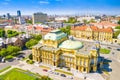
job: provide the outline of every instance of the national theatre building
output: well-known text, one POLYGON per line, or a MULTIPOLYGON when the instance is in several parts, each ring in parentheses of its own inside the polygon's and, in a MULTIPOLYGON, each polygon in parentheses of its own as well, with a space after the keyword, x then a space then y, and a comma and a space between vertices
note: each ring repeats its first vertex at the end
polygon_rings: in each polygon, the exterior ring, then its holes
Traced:
POLYGON ((42 41, 38 44, 32 48, 32 50, 33 60, 40 63, 49 65, 57 67, 62 67, 69 68, 75 70, 77 70, 81 72, 85 72, 88 73, 92 71, 96 72, 98 68, 102 66, 102 62, 99 59, 99 55, 100 57, 99 52, 100 46, 99 42, 95 42, 93 45, 93 43, 89 44, 91 43, 86 43, 75 40, 72 38, 68 39, 68 38, 67 34, 64 33, 59 30, 54 30, 45 35, 42 41))

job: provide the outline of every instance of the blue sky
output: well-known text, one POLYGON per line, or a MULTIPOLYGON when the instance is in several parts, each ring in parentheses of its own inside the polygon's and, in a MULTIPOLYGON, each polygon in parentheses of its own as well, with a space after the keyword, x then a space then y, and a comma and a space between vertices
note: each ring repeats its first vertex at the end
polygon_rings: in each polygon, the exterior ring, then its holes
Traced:
POLYGON ((120 0, 0 0, 0 15, 7 13, 10 13, 15 15, 17 10, 21 10, 22 14, 26 15, 27 14, 31 15, 32 14, 35 12, 44 12, 50 14, 120 14, 120 0))

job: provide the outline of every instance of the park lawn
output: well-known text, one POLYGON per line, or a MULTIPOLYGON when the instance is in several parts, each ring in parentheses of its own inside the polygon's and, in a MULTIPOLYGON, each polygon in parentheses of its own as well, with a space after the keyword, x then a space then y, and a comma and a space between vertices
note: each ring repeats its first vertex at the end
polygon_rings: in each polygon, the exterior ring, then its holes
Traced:
POLYGON ((109 54, 110 52, 110 50, 109 49, 101 48, 100 51, 100 53, 105 54, 109 54))
POLYGON ((38 76, 28 71, 23 70, 15 68, 11 70, 3 75, 0 76, 0 80, 36 80, 37 77, 38 79, 38 76))

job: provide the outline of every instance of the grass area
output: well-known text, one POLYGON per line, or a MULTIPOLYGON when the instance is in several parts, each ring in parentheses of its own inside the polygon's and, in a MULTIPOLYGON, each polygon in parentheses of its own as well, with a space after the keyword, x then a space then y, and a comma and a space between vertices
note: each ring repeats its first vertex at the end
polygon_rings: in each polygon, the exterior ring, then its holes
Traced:
POLYGON ((72 73, 61 70, 57 69, 54 71, 57 72, 69 75, 74 75, 72 73))
POLYGON ((38 67, 45 69, 50 69, 50 67, 44 66, 42 65, 38 67))
POLYGON ((5 74, 0 76, 0 80, 36 80, 36 78, 41 77, 37 75, 28 71, 23 70, 16 68, 15 68, 11 70, 5 74))
POLYGON ((6 67, 4 69, 0 70, 0 73, 3 72, 8 69, 12 67, 10 66, 6 67))
POLYGON ((100 51, 100 53, 105 54, 109 54, 110 52, 110 50, 105 48, 101 48, 100 51))

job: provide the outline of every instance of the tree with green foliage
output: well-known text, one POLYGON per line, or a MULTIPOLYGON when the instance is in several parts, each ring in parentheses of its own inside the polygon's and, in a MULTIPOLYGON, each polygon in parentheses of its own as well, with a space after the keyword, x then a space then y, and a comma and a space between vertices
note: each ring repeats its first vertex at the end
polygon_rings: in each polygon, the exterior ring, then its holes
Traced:
POLYGON ((33 46, 37 44, 38 44, 39 41, 34 39, 29 40, 27 43, 26 41, 26 45, 25 43, 26 47, 31 49, 32 47, 33 46))
POLYGON ((85 19, 83 19, 83 23, 85 24, 89 24, 90 22, 85 19))
POLYGON ((42 35, 34 35, 36 34, 32 35, 33 37, 33 39, 38 40, 38 41, 42 39, 42 35))
POLYGON ((1 48, 0 55, 0 56, 4 57, 8 55, 8 51, 4 48, 2 50, 1 48))
POLYGON ((32 39, 31 39, 27 42, 25 43, 27 44, 25 44, 27 48, 32 48, 32 46, 37 45, 35 44, 39 44, 37 43, 42 39, 42 35, 38 35, 32 34, 32 39))
POLYGON ((118 22, 119 26, 120 24, 120 19, 118 22))
POLYGON ((95 19, 92 19, 88 22, 95 23, 96 23, 95 19))
POLYGON ((18 35, 20 34, 16 31, 8 30, 7 32, 7 36, 8 38, 13 37, 18 35))
POLYGON ((64 28, 60 28, 60 30, 68 35, 70 35, 70 32, 71 28, 72 27, 68 26, 64 28))
POLYGON ((42 80, 53 80, 47 76, 43 76, 39 79, 42 80))
POLYGON ((115 29, 120 29, 120 26, 116 26, 115 29))
POLYGON ((0 29, 0 37, 4 37, 5 35, 5 31, 2 29, 0 29))
POLYGON ((16 46, 9 46, 6 48, 1 49, 0 54, 2 57, 9 56, 9 55, 14 56, 18 54, 18 50, 19 51, 22 49, 20 47, 16 46))
POLYGON ((76 23, 77 21, 74 17, 70 17, 68 20, 68 23, 76 23))
POLYGON ((8 46, 7 48, 8 54, 13 55, 13 56, 19 53, 17 52, 21 50, 21 48, 17 46, 8 46))
POLYGON ((33 58, 31 53, 29 56, 28 56, 31 61, 33 58))
POLYGON ((26 23, 32 24, 32 20, 28 20, 27 18, 26 23))
POLYGON ((120 33, 120 30, 119 30, 115 32, 114 31, 113 38, 117 38, 120 33))

